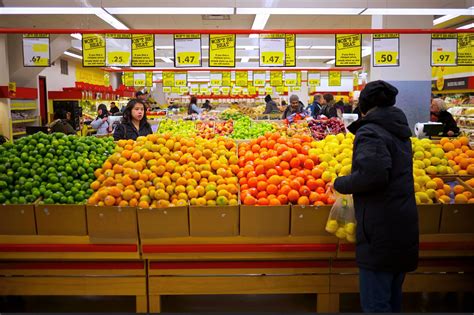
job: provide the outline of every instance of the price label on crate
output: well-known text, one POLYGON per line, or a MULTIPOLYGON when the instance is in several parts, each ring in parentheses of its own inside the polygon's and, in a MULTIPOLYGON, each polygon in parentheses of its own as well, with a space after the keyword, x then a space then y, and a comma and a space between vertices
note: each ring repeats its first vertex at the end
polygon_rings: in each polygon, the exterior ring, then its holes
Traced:
POLYGON ((262 34, 259 39, 260 55, 260 66, 285 66, 286 46, 286 38, 285 34, 262 34))
POLYGON ((175 34, 174 37, 175 63, 175 67, 200 67, 201 65, 201 34, 175 34))
POLYGON ((24 67, 50 67, 50 41, 49 34, 23 34, 23 61, 24 67))
POLYGON ((131 55, 132 43, 130 34, 107 34, 106 37, 107 66, 126 67, 131 66, 131 55))
POLYGON ((457 34, 432 34, 431 39, 431 66, 457 66, 457 34))
POLYGON ((400 65, 399 60, 399 34, 374 34, 372 39, 373 51, 373 67, 397 67, 400 65))

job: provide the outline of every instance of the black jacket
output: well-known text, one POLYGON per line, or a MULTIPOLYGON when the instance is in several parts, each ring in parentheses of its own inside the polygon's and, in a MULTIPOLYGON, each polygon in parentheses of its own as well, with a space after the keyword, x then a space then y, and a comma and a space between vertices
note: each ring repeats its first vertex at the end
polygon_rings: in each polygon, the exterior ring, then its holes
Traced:
POLYGON ((319 102, 315 101, 310 105, 308 106, 307 110, 309 110, 311 114, 312 117, 315 118, 319 115, 322 108, 321 104, 319 102))
POLYGON ((336 107, 334 103, 333 105, 328 104, 324 104, 319 114, 320 115, 324 115, 328 118, 337 118, 338 116, 338 112, 336 107))
POLYGON ((417 205, 416 207, 412 167, 412 148, 410 138, 411 134, 405 114, 399 109, 395 107, 376 108, 365 117, 353 123, 348 127, 350 131, 356 134, 352 162, 352 175, 337 178, 333 187, 342 194, 353 194, 357 224, 356 233, 357 242, 356 249, 356 258, 358 267, 376 271, 397 272, 406 272, 415 270, 417 266, 419 238, 417 205))
POLYGON ((123 139, 130 139, 135 140, 140 136, 146 136, 153 133, 153 132, 149 123, 145 121, 141 120, 140 126, 139 130, 136 129, 134 125, 130 122, 123 122, 116 127, 114 131, 114 139, 115 141, 123 139))
POLYGON ((270 101, 266 103, 266 107, 264 112, 263 114, 280 113, 280 109, 279 111, 277 104, 272 100, 270 100, 270 101))
POLYGON ((76 134, 76 132, 72 126, 71 125, 66 119, 58 119, 54 121, 50 124, 51 133, 52 132, 60 132, 65 134, 70 135, 76 134))
POLYGON ((118 107, 112 107, 109 112, 112 114, 114 114, 121 111, 119 109, 118 107))
POLYGON ((447 111, 440 111, 437 117, 437 121, 443 124, 443 135, 446 136, 449 131, 452 131, 455 135, 459 134, 460 129, 458 127, 456 122, 451 114, 447 111))

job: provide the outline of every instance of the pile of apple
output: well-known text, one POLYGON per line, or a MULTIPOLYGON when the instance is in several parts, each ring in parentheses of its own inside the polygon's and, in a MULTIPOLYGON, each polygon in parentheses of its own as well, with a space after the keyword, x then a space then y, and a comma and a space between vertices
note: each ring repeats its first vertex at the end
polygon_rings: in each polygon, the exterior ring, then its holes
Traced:
POLYGON ((334 135, 347 132, 346 131, 344 123, 340 119, 336 118, 329 118, 331 119, 310 120, 308 123, 312 135, 314 139, 318 140, 322 140, 328 135, 334 135))
POLYGON ((233 122, 234 121, 230 120, 225 122, 218 122, 210 121, 204 122, 200 121, 196 123, 196 128, 199 136, 206 139, 210 139, 215 137, 217 135, 222 136, 226 136, 232 133, 233 129, 233 122))
MULTIPOLYGON (((422 139, 412 138, 413 161, 413 165, 414 169, 422 170, 428 175, 441 175, 454 174, 454 169, 450 166, 448 158, 445 155, 445 153, 442 148, 435 144, 429 139, 422 139)), ((422 175, 416 175, 419 176, 424 176, 422 175)))

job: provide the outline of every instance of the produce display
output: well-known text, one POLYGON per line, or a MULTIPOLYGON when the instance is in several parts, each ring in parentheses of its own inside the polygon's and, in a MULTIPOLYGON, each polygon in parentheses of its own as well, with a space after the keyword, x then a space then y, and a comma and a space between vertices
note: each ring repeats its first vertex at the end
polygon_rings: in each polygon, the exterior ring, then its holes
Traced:
POLYGON ((273 123, 276 132, 280 133, 282 136, 286 136, 291 137, 298 134, 301 135, 306 135, 311 136, 311 133, 309 129, 308 123, 305 119, 301 121, 296 123, 290 124, 277 123, 273 123))
POLYGON ((227 108, 229 109, 224 110, 219 116, 220 119, 224 120, 228 120, 233 119, 231 120, 236 120, 244 116, 244 114, 237 109, 231 108, 227 108))
POLYGON ((196 123, 196 127, 198 135, 203 138, 210 139, 216 136, 227 136, 233 132, 233 120, 229 120, 224 122, 202 122, 200 121, 196 123))
POLYGON ((61 133, 49 135, 40 133, 22 138, 12 143, 8 142, 0 146, 0 204, 21 204, 32 203, 40 197, 43 204, 77 204, 84 203, 93 192, 89 187, 94 178, 94 170, 100 167, 109 155, 113 152, 115 145, 112 138, 79 137, 74 135, 67 136, 61 133))
POLYGON ((345 133, 345 127, 344 122, 337 118, 331 118, 329 119, 325 119, 317 120, 313 119, 308 122, 308 125, 311 131, 313 138, 317 140, 323 140, 326 136, 331 134, 334 135, 341 133, 345 133))
POLYGON ((238 205, 238 180, 236 176, 239 170, 235 144, 232 140, 220 137, 209 140, 198 137, 193 139, 165 134, 161 136, 153 135, 137 138, 137 141, 127 140, 118 140, 116 150, 99 169, 95 171, 96 180, 90 185, 94 192, 87 202, 92 205, 127 206, 149 208, 176 206, 197 205, 238 205))
POLYGON ((191 121, 187 121, 180 119, 175 121, 170 119, 165 119, 161 121, 157 131, 158 134, 162 134, 169 133, 175 135, 185 136, 189 137, 197 135, 196 134, 195 122, 191 121))
POLYGON ((438 145, 434 143, 429 139, 424 139, 420 140, 416 138, 412 138, 413 162, 413 166, 415 170, 421 170, 422 172, 418 171, 413 173, 416 176, 435 175, 439 175, 454 174, 454 169, 450 165, 443 149, 438 145))
POLYGON ((463 136, 456 139, 450 140, 447 138, 442 138, 439 145, 444 151, 449 164, 452 168, 454 172, 459 175, 474 175, 474 150, 470 149, 469 144, 469 138, 463 136))
POLYGON ((263 135, 268 132, 272 132, 274 130, 274 126, 272 124, 265 122, 253 122, 249 117, 245 116, 233 122, 233 126, 234 130, 230 137, 234 139, 254 139, 258 137, 263 135))

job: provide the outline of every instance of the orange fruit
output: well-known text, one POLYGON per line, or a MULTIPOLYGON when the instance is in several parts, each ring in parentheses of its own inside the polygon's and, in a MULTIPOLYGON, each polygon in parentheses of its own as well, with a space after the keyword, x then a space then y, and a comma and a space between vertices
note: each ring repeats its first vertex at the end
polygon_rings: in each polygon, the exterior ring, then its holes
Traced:
POLYGON ((269 205, 274 206, 281 205, 281 203, 279 199, 277 198, 271 198, 269 201, 269 205))
POLYGON ((467 199, 466 195, 462 194, 459 194, 455 196, 455 202, 456 204, 461 203, 467 203, 468 201, 468 197, 467 199))
POLYGON ((443 195, 439 197, 439 201, 444 204, 449 204, 451 201, 450 197, 446 195, 443 195))
POLYGON ((453 190, 456 195, 463 193, 465 190, 464 186, 460 185, 455 185, 457 186, 454 186, 453 190))
POLYGON ((297 204, 300 205, 309 205, 310 203, 310 201, 308 197, 306 196, 302 196, 298 198, 297 204))
POLYGON ((474 204, 474 198, 470 198, 468 201, 469 204, 474 204))
POLYGON ((309 186, 304 185, 302 186, 301 186, 299 190, 299 194, 302 196, 309 196, 311 192, 311 190, 307 187, 309 186))
POLYGON ((122 193, 120 189, 116 187, 110 187, 109 190, 109 194, 114 197, 116 198, 120 197, 122 193))
POLYGON ((284 205, 288 203, 288 197, 285 195, 278 195, 277 199, 279 200, 280 204, 284 205))
POLYGON ((461 145, 466 146, 469 144, 469 138, 464 136, 459 138, 458 139, 461 144, 461 145))
POLYGON ((131 161, 136 162, 140 161, 141 159, 141 157, 139 153, 135 152, 133 152, 130 158, 131 161))
POLYGON ((460 141, 456 139, 451 142, 454 146, 456 148, 461 148, 462 145, 461 141, 460 141))
POLYGON ((298 200, 300 196, 298 192, 299 191, 292 189, 294 190, 291 190, 288 194, 288 200, 293 203, 296 203, 298 200))
POLYGON ((290 162, 291 169, 292 168, 299 168, 301 162, 299 158, 292 158, 290 162))
POLYGON ((150 206, 148 202, 144 200, 143 200, 139 202, 138 205, 139 208, 149 208, 150 206))
POLYGON ((467 168, 467 173, 470 175, 474 175, 474 164, 470 164, 467 168))
POLYGON ((446 152, 453 151, 455 149, 455 145, 454 144, 450 142, 446 142, 445 144, 444 142, 443 149, 446 152))
POLYGON ((433 180, 437 185, 437 189, 443 189, 444 181, 440 178, 433 178, 433 180))
POLYGON ((269 200, 267 198, 261 197, 263 198, 259 198, 257 202, 258 205, 269 205, 269 200))
POLYGON ((464 191, 463 193, 468 199, 472 198, 473 194, 469 191, 464 191))
POLYGON ((95 191, 97 191, 99 188, 101 183, 99 181, 95 181, 91 183, 90 188, 95 191))
POLYGON ((443 147, 444 144, 449 142, 449 139, 445 137, 443 137, 440 141, 440 143, 443 147))
POLYGON ((315 192, 311 192, 309 196, 310 203, 313 203, 319 200, 319 194, 315 192))
POLYGON ((277 185, 271 184, 269 184, 268 186, 267 184, 266 191, 268 194, 272 194, 276 195, 278 193, 278 189, 277 185))
POLYGON ((257 203, 257 199, 250 195, 247 195, 244 200, 244 204, 247 205, 255 205, 257 203))
POLYGON ((113 196, 109 195, 104 198, 104 204, 107 206, 112 206, 114 205, 116 200, 115 199, 113 196))
POLYGON ((267 186, 268 186, 267 182, 261 181, 259 181, 257 185, 257 190, 262 191, 266 191, 267 186))

